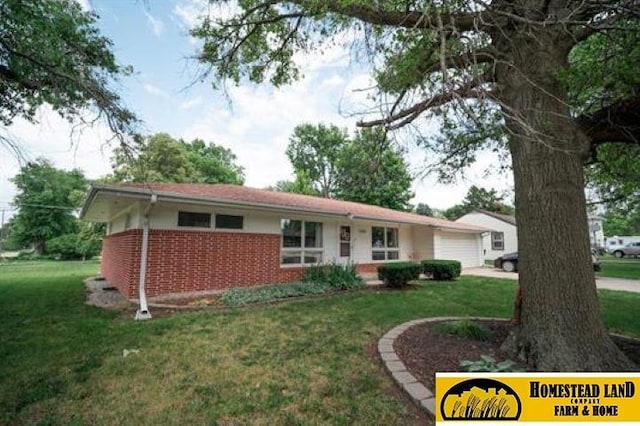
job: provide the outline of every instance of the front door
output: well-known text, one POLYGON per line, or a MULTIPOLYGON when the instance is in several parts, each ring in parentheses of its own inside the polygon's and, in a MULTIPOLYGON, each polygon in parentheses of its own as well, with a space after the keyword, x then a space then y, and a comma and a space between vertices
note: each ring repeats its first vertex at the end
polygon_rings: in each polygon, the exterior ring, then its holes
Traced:
POLYGON ((352 239, 351 226, 347 225, 341 225, 339 229, 339 258, 342 263, 348 263, 351 259, 352 239))

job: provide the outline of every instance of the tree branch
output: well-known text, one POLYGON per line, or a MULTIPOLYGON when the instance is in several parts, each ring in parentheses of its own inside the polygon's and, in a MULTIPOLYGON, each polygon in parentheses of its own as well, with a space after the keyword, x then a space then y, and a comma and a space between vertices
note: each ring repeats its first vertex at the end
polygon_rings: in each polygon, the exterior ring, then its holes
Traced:
POLYGON ((600 144, 611 142, 615 142, 640 145, 640 87, 632 96, 590 114, 586 114, 577 118, 576 123, 585 134, 591 138, 591 142, 594 147, 600 144))
MULTIPOLYGON (((330 0, 322 2, 323 7, 328 11, 360 20, 375 25, 391 26, 407 28, 426 29, 438 29, 437 17, 439 13, 445 28, 462 32, 477 29, 483 27, 487 21, 483 16, 484 12, 448 13, 438 12, 434 8, 427 12, 412 10, 403 11, 393 10, 386 10, 381 7, 376 7, 370 4, 356 4, 339 0, 330 0)), ((292 0, 296 4, 313 8, 317 7, 313 1, 310 5, 308 0, 292 0)), ((379 2, 384 6, 385 2, 379 2)))

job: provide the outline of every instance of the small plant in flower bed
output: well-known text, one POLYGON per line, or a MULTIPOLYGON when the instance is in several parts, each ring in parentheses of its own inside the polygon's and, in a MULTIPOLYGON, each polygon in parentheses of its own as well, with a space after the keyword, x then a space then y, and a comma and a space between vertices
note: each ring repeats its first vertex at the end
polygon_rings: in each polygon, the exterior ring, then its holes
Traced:
POLYGON ((302 281, 309 283, 323 283, 327 284, 332 288, 336 290, 345 290, 357 288, 363 285, 363 280, 357 272, 356 264, 352 263, 343 264, 333 263, 310 266, 306 269, 302 281))
POLYGON ((419 264, 408 262, 398 262, 394 263, 383 264, 378 266, 378 278, 384 282, 388 287, 400 288, 407 285, 409 281, 418 279, 420 274, 421 268, 419 264))
POLYGON ((467 372, 521 372, 525 370, 512 360, 506 360, 498 363, 493 357, 485 355, 481 355, 481 359, 476 361, 464 360, 459 363, 467 372))
POLYGON ((294 282, 294 283, 279 284, 270 286, 247 288, 233 288, 225 292, 220 299, 223 304, 232 307, 236 307, 256 303, 264 303, 276 300, 308 295, 322 294, 334 290, 329 284, 323 283, 294 282))
POLYGON ((461 270, 461 263, 455 260, 435 259, 427 259, 421 261, 422 268, 422 272, 427 275, 431 275, 436 280, 451 280, 460 276, 461 270))
POLYGON ((491 332, 488 328, 468 320, 461 320, 459 321, 453 321, 445 323, 437 327, 437 330, 441 333, 448 334, 468 339, 471 339, 481 341, 488 341, 491 336, 491 332))

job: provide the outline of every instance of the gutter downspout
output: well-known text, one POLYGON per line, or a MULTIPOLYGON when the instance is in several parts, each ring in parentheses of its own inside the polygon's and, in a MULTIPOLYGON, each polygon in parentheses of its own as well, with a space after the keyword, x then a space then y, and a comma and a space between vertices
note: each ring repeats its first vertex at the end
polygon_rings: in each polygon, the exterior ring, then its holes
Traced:
POLYGON ((145 289, 148 251, 149 229, 149 218, 148 214, 151 206, 157 202, 157 195, 152 193, 151 198, 144 211, 142 219, 143 220, 142 227, 143 231, 142 236, 142 241, 140 265, 139 286, 139 308, 136 313, 135 320, 147 320, 152 318, 148 308, 148 306, 145 289))

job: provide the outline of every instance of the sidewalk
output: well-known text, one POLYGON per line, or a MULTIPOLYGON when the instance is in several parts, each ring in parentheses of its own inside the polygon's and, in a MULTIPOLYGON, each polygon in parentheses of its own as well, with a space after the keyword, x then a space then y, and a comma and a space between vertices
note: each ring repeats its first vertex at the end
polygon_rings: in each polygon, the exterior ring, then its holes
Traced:
MULTIPOLYGON (((596 277, 596 284, 598 289, 605 289, 640 293, 640 280, 604 277, 596 277)), ((471 268, 463 269, 461 275, 467 275, 478 276, 518 280, 518 274, 506 272, 494 268, 486 267, 479 267, 477 268, 471 268)))

